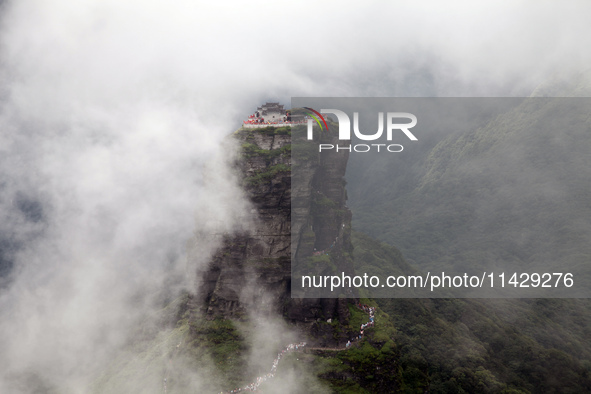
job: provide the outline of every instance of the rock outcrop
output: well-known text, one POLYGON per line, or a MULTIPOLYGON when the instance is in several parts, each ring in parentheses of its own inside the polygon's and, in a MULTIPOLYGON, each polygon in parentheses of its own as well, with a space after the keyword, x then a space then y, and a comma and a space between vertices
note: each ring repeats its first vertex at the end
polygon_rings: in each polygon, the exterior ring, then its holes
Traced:
MULTIPOLYGON (((310 263, 315 251, 330 249, 330 266, 346 272, 352 272, 350 233, 351 213, 347 207, 344 177, 348 154, 319 155, 313 148, 296 149, 292 158, 292 128, 270 128, 261 129, 240 129, 233 135, 241 145, 241 153, 237 168, 242 174, 244 188, 253 203, 253 222, 248 231, 224 238, 222 246, 215 255, 206 271, 202 273, 200 289, 193 302, 209 318, 247 319, 250 314, 282 315, 289 321, 305 328, 311 334, 316 336, 326 331, 326 324, 316 324, 331 319, 347 324, 349 313, 346 298, 291 298, 292 260, 310 263), (298 178, 291 183, 292 164, 298 166, 298 178), (295 198, 292 210, 292 194, 295 198), (292 223, 294 227, 294 235, 292 239, 292 223)), ((334 335, 323 335, 336 339, 334 335)))

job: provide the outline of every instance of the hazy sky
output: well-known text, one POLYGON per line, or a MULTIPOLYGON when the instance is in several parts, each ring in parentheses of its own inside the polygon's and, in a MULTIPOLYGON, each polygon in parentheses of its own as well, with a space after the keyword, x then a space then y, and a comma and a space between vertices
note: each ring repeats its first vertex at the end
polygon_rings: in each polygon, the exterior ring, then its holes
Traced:
MULTIPOLYGON (((5 1, 0 11, 0 244, 5 245, 4 258, 15 263, 10 283, 0 290, 0 366, 0 392, 28 392, 9 385, 24 371, 33 371, 81 393, 89 373, 100 366, 127 337, 126 326, 151 307, 149 300, 131 305, 129 300, 142 291, 154 292, 173 275, 183 276, 187 269, 183 247, 194 231, 220 227, 231 228, 247 207, 226 166, 231 149, 220 144, 264 100, 277 100, 288 105, 291 96, 501 96, 528 95, 539 83, 556 76, 566 77, 589 68, 591 29, 588 22, 591 8, 589 1, 385 2, 280 2, 113 1, 42 1, 5 1)), ((212 245, 202 245, 202 262, 206 262, 212 245)), ((191 286, 191 281, 174 281, 179 286, 191 286)))

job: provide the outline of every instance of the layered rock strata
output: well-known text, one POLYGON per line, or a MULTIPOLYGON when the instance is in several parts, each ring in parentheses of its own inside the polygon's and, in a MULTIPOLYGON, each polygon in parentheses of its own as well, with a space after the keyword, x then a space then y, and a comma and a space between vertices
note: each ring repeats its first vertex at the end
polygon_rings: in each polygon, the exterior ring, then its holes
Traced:
MULTIPOLYGON (((287 128, 269 128, 264 129, 239 129, 233 136, 242 147, 237 169, 242 176, 244 188, 253 205, 253 223, 247 231, 225 237, 222 245, 205 271, 199 273, 201 285, 193 303, 209 318, 247 319, 251 315, 281 315, 289 321, 307 328, 310 333, 316 336, 327 330, 326 324, 314 324, 334 319, 344 323, 348 322, 349 314, 346 298, 291 298, 292 260, 310 264, 319 253, 330 248, 330 255, 323 259, 331 262, 330 267, 352 273, 350 233, 351 213, 347 207, 344 177, 348 156, 344 154, 318 154, 312 146, 296 148, 292 159, 292 134, 303 131, 287 128), (292 183, 292 165, 297 166, 297 179, 292 183), (295 199, 292 211, 292 194, 295 199), (292 223, 295 231, 292 239, 292 223)), ((306 143, 298 139, 297 144, 306 143)), ((319 268, 320 273, 326 268, 319 268)))

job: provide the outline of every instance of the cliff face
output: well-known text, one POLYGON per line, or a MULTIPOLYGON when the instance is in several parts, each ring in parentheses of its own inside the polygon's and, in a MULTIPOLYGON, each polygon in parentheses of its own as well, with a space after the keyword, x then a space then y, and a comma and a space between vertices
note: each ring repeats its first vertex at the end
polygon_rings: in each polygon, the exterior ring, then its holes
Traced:
POLYGON ((308 156, 293 158, 299 164, 297 187, 292 191, 291 128, 268 128, 264 129, 242 129, 233 134, 241 145, 241 156, 237 166, 243 177, 243 185, 254 206, 253 212, 254 220, 248 231, 232 236, 227 236, 205 272, 200 274, 201 283, 200 290, 194 301, 195 307, 199 307, 208 318, 247 318, 249 313, 276 315, 280 314, 293 323, 306 325, 312 334, 322 330, 316 322, 335 318, 347 324, 349 313, 345 299, 291 299, 291 258, 303 260, 313 257, 314 250, 324 250, 332 245, 330 259, 343 270, 350 271, 352 266, 349 254, 352 249, 350 241, 350 227, 351 213, 345 205, 346 195, 343 177, 346 169, 347 155, 319 155, 314 151, 308 150, 308 156), (291 235, 292 217, 292 193, 296 193, 298 204, 293 208, 295 232, 293 252, 291 235))

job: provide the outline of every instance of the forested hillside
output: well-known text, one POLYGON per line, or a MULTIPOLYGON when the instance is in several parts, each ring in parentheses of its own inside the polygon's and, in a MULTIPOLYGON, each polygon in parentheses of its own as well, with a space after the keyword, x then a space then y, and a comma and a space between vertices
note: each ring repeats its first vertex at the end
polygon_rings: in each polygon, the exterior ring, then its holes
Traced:
MULTIPOLYGON (((560 299, 495 300, 475 299, 375 299, 376 303, 396 328, 395 341, 404 392, 463 393, 525 393, 529 392, 550 393, 572 393, 589 392, 591 388, 591 348, 588 343, 591 336, 591 304, 587 300, 560 299)), ((360 262, 357 272, 365 272, 370 266, 391 267, 396 274, 413 272, 396 248, 378 242, 360 233, 353 233, 354 259, 360 262)))
POLYGON ((350 200, 355 228, 399 248, 408 260, 427 271, 444 267, 463 271, 473 269, 489 271, 514 269, 519 271, 571 269, 576 271, 579 279, 589 280, 588 266, 591 261, 591 200, 587 197, 591 182, 591 118, 588 111, 591 102, 587 99, 553 99, 531 98, 480 127, 459 133, 444 133, 428 136, 425 143, 407 155, 394 158, 380 157, 375 162, 351 161, 347 175, 350 200), (390 169, 386 177, 378 168, 390 169))

